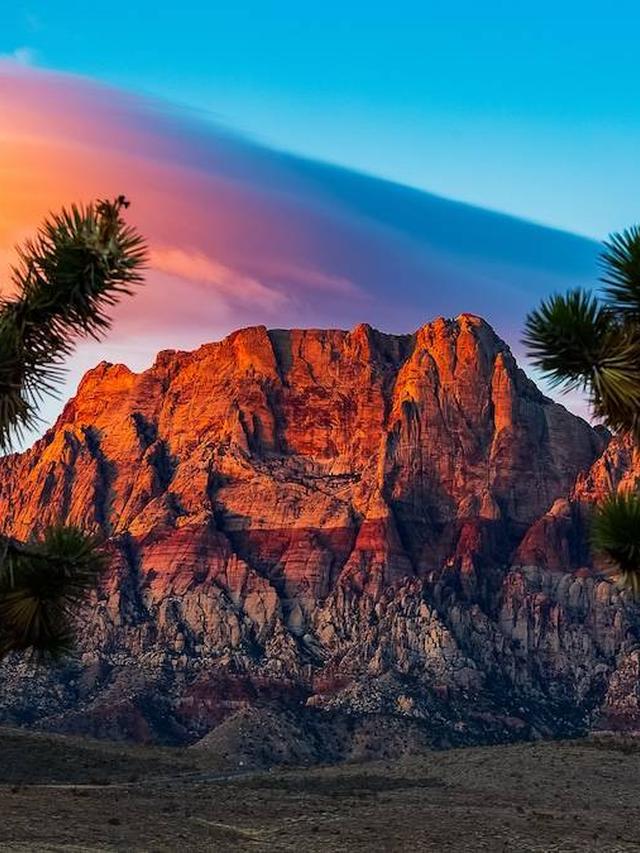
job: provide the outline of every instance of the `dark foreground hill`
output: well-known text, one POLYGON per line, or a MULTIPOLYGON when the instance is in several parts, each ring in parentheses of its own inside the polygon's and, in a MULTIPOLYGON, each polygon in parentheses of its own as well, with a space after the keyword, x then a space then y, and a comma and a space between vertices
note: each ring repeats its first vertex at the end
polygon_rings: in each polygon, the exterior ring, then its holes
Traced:
POLYGON ((191 749, 119 746, 73 738, 0 730, 0 850, 36 853, 59 851, 228 851, 308 851, 314 853, 341 853, 345 851, 488 851, 519 853, 545 851, 637 851, 640 820, 640 744, 604 736, 581 741, 543 742, 420 753, 401 761, 384 761, 223 777, 216 758, 191 749))
POLYGON ((5 721, 61 731, 169 743, 244 744, 250 727, 261 731, 266 764, 283 759, 326 761, 379 752, 383 739, 401 749, 409 742, 454 745, 575 734, 599 727, 635 728, 639 721, 638 609, 593 569, 585 534, 590 503, 612 484, 634 483, 639 470, 626 448, 544 396, 517 366, 508 348, 479 317, 464 314, 455 320, 438 319, 408 336, 385 335, 363 324, 350 331, 245 329, 194 352, 162 352, 153 367, 138 375, 121 365, 102 364, 87 374, 54 427, 29 451, 0 461, 0 513, 6 533, 23 538, 53 522, 79 523, 102 534, 110 544, 111 568, 82 622, 79 659, 59 669, 35 673, 16 659, 5 664, 0 677, 0 713, 5 721))

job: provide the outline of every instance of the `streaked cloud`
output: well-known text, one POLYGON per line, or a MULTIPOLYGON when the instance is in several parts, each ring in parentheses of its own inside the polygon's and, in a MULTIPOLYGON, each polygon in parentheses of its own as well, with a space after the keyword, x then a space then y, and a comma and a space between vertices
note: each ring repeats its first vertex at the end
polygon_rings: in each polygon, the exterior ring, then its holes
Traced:
POLYGON ((232 303, 237 302, 241 303, 254 302, 267 310, 276 310, 286 302, 286 294, 264 285, 256 278, 241 274, 231 268, 208 257, 201 252, 192 252, 176 247, 159 247, 152 250, 150 260, 150 269, 167 273, 173 276, 202 284, 212 289, 232 303))
POLYGON ((0 52, 0 64, 14 64, 20 66, 32 66, 37 60, 37 54, 34 49, 26 46, 15 48, 12 52, 2 54, 0 52))
POLYGON ((0 185, 0 255, 2 282, 12 246, 31 232, 46 213, 62 204, 125 193, 133 201, 128 215, 149 240, 152 260, 147 287, 118 311, 113 334, 105 344, 83 350, 75 364, 85 366, 89 357, 122 359, 130 346, 132 366, 141 367, 158 349, 196 346, 242 325, 263 323, 272 326, 351 326, 363 320, 388 331, 411 331, 432 317, 471 311, 485 316, 517 349, 524 314, 543 294, 595 279, 597 246, 586 239, 458 203, 372 177, 273 150, 177 108, 110 89, 79 78, 50 73, 19 64, 15 58, 0 63, 0 185))

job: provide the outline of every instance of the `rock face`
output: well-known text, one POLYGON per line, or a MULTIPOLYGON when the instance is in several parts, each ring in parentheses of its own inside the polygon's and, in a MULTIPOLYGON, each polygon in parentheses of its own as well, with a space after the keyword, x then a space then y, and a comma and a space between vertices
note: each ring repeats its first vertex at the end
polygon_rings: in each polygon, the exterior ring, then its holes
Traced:
POLYGON ((163 352, 144 374, 104 362, 88 373, 53 428, 27 452, 0 460, 0 511, 5 533, 24 538, 54 522, 79 524, 107 538, 112 566, 84 619, 79 659, 54 672, 33 672, 23 660, 4 664, 0 695, 3 719, 112 737, 194 742, 244 709, 268 706, 297 719, 291 730, 326 731, 326 720, 374 716, 420 728, 431 740, 442 744, 577 732, 594 725, 630 726, 639 720, 637 608, 607 580, 592 571, 585 533, 589 505, 609 488, 636 482, 631 448, 595 429, 543 396, 517 366, 508 348, 482 319, 464 314, 454 321, 438 319, 409 336, 389 336, 364 325, 345 331, 244 329, 194 352, 163 352))

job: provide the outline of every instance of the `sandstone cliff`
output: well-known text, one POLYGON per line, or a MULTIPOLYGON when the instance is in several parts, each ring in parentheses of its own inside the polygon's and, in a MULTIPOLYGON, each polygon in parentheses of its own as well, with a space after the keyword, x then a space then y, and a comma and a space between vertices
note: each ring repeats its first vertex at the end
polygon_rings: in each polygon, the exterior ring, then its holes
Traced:
POLYGON ((83 623, 80 658, 53 674, 32 672, 18 659, 6 663, 0 693, 4 719, 109 736, 193 741, 246 707, 267 705, 298 715, 316 740, 327 720, 378 718, 417 726, 432 742, 451 743, 582 731, 592 725, 634 725, 640 716, 636 607, 592 567, 585 534, 589 505, 608 488, 633 481, 636 470, 630 449, 544 397, 517 366, 508 348, 482 319, 464 314, 454 321, 439 319, 408 336, 386 335, 364 325, 345 331, 244 329, 194 352, 162 352, 144 374, 104 362, 88 373, 53 428, 27 452, 0 461, 0 511, 5 533, 24 538, 53 522, 78 523, 105 536, 112 554, 111 568, 83 623))

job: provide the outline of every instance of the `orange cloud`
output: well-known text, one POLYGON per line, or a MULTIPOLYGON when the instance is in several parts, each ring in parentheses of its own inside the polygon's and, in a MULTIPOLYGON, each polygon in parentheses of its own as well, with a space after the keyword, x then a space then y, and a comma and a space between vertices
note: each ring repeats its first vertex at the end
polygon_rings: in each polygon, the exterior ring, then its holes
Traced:
POLYGON ((156 349, 196 346, 242 325, 262 323, 274 326, 351 326, 364 320, 389 331, 408 331, 439 314, 454 316, 466 310, 482 314, 505 336, 517 343, 523 315, 542 294, 594 276, 596 249, 589 241, 442 199, 381 180, 269 150, 163 104, 144 100, 74 77, 40 71, 7 59, 0 61, 0 284, 6 292, 13 246, 29 235, 49 211, 75 202, 124 193, 133 201, 128 215, 149 241, 152 260, 146 287, 117 311, 110 340, 80 352, 70 382, 75 382, 78 367, 90 358, 124 357, 136 367, 151 359, 156 349))

